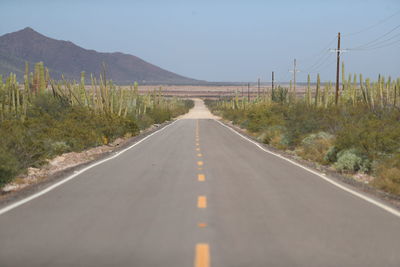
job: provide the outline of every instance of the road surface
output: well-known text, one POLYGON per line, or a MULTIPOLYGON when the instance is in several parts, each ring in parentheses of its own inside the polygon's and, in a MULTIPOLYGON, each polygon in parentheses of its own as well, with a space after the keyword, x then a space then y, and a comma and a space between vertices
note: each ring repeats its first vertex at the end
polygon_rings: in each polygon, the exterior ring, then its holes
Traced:
POLYGON ((393 214, 330 183, 302 168, 264 151, 214 120, 204 108, 201 101, 196 101, 196 110, 116 157, 90 169, 48 192, 10 210, 0 215, 0 266, 150 266, 214 266, 364 266, 400 266, 400 218, 393 214))

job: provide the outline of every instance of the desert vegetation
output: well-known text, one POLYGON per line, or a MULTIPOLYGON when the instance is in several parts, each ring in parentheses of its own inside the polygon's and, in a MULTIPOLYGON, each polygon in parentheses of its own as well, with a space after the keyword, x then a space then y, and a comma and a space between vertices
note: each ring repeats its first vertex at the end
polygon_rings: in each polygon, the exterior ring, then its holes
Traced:
POLYGON ((288 151, 308 160, 329 166, 346 175, 359 174, 365 174, 374 177, 370 184, 387 192, 395 194, 400 194, 400 86, 400 79, 395 80, 381 76, 375 81, 365 79, 360 75, 349 75, 347 79, 343 71, 339 99, 336 105, 334 86, 329 82, 321 86, 319 74, 315 86, 311 86, 309 75, 307 89, 304 95, 296 94, 292 85, 288 88, 278 87, 268 91, 253 99, 242 97, 238 94, 234 97, 211 101, 206 103, 213 112, 222 117, 247 130, 261 141, 276 148, 288 151))
POLYGON ((106 72, 102 73, 99 78, 92 76, 90 90, 85 85, 85 73, 82 72, 80 82, 64 80, 56 81, 51 79, 48 69, 40 62, 35 65, 34 70, 30 73, 28 63, 25 68, 24 83, 20 84, 13 73, 6 77, 0 77, 0 187, 31 166, 37 167, 45 163, 47 159, 66 152, 83 150, 87 148, 109 143, 118 137, 128 137, 136 135, 142 130, 153 124, 159 124, 188 111, 193 104, 191 100, 182 100, 163 97, 161 89, 155 90, 144 95, 139 95, 137 82, 129 88, 116 86, 112 81, 106 79, 106 72))

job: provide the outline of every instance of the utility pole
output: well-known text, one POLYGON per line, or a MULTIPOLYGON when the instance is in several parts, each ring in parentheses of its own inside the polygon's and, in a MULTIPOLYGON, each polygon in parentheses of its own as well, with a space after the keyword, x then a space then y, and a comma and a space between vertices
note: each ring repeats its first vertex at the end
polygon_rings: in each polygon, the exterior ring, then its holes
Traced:
POLYGON ((250 102, 250 83, 248 83, 248 102, 250 102))
POLYGON ((338 34, 338 38, 337 49, 330 49, 331 52, 335 52, 337 53, 337 57, 336 76, 336 81, 335 100, 335 104, 338 105, 339 97, 339 85, 340 79, 339 81, 340 63, 340 54, 344 52, 348 52, 348 50, 344 49, 340 49, 341 38, 340 31, 338 34))
POLYGON ((335 105, 338 105, 339 93, 339 80, 340 62, 340 31, 338 34, 337 57, 337 62, 336 79, 336 84, 335 101, 335 105))

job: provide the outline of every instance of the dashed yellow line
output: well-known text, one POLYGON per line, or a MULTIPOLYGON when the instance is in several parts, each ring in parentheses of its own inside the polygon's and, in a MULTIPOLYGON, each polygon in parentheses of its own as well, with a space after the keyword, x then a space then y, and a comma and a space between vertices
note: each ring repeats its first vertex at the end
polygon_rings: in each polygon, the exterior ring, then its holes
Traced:
POLYGON ((200 153, 197 154, 198 157, 202 157, 202 154, 200 153))
POLYGON ((200 228, 204 228, 207 227, 207 223, 201 222, 199 223, 198 224, 199 229, 200 228))
POLYGON ((210 258, 209 245, 205 243, 200 243, 196 245, 195 254, 195 258, 194 267, 209 267, 210 265, 210 258))
POLYGON ((203 166, 203 161, 198 161, 197 164, 199 166, 203 166))
POLYGON ((207 206, 207 200, 206 196, 200 196, 199 195, 197 204, 198 208, 206 208, 207 206))
POLYGON ((203 174, 198 174, 198 181, 202 182, 205 181, 205 175, 203 174))
POLYGON ((196 148, 196 151, 200 151, 200 148, 196 148))

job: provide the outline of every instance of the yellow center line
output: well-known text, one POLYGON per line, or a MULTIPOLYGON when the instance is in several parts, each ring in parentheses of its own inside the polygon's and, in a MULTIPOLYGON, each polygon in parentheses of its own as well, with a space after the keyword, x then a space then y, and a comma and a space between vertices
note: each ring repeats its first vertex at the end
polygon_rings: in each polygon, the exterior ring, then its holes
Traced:
POLYGON ((198 181, 202 182, 205 181, 205 175, 203 174, 198 174, 198 181))
POLYGON ((202 154, 200 153, 197 154, 198 157, 202 157, 202 154))
POLYGON ((197 143, 196 142, 196 146, 199 146, 201 144, 197 143))
POLYGON ((199 223, 198 224, 199 229, 200 228, 204 228, 207 227, 207 223, 201 222, 199 223))
POLYGON ((209 267, 210 265, 210 258, 209 245, 205 243, 200 243, 196 245, 195 254, 195 258, 194 267, 209 267))
POLYGON ((203 166, 203 161, 198 161, 197 164, 199 166, 203 166))
POLYGON ((200 151, 200 148, 196 148, 196 151, 200 151))
POLYGON ((206 208, 207 206, 207 200, 206 196, 199 196, 198 199, 198 204, 197 202, 198 208, 206 208))

